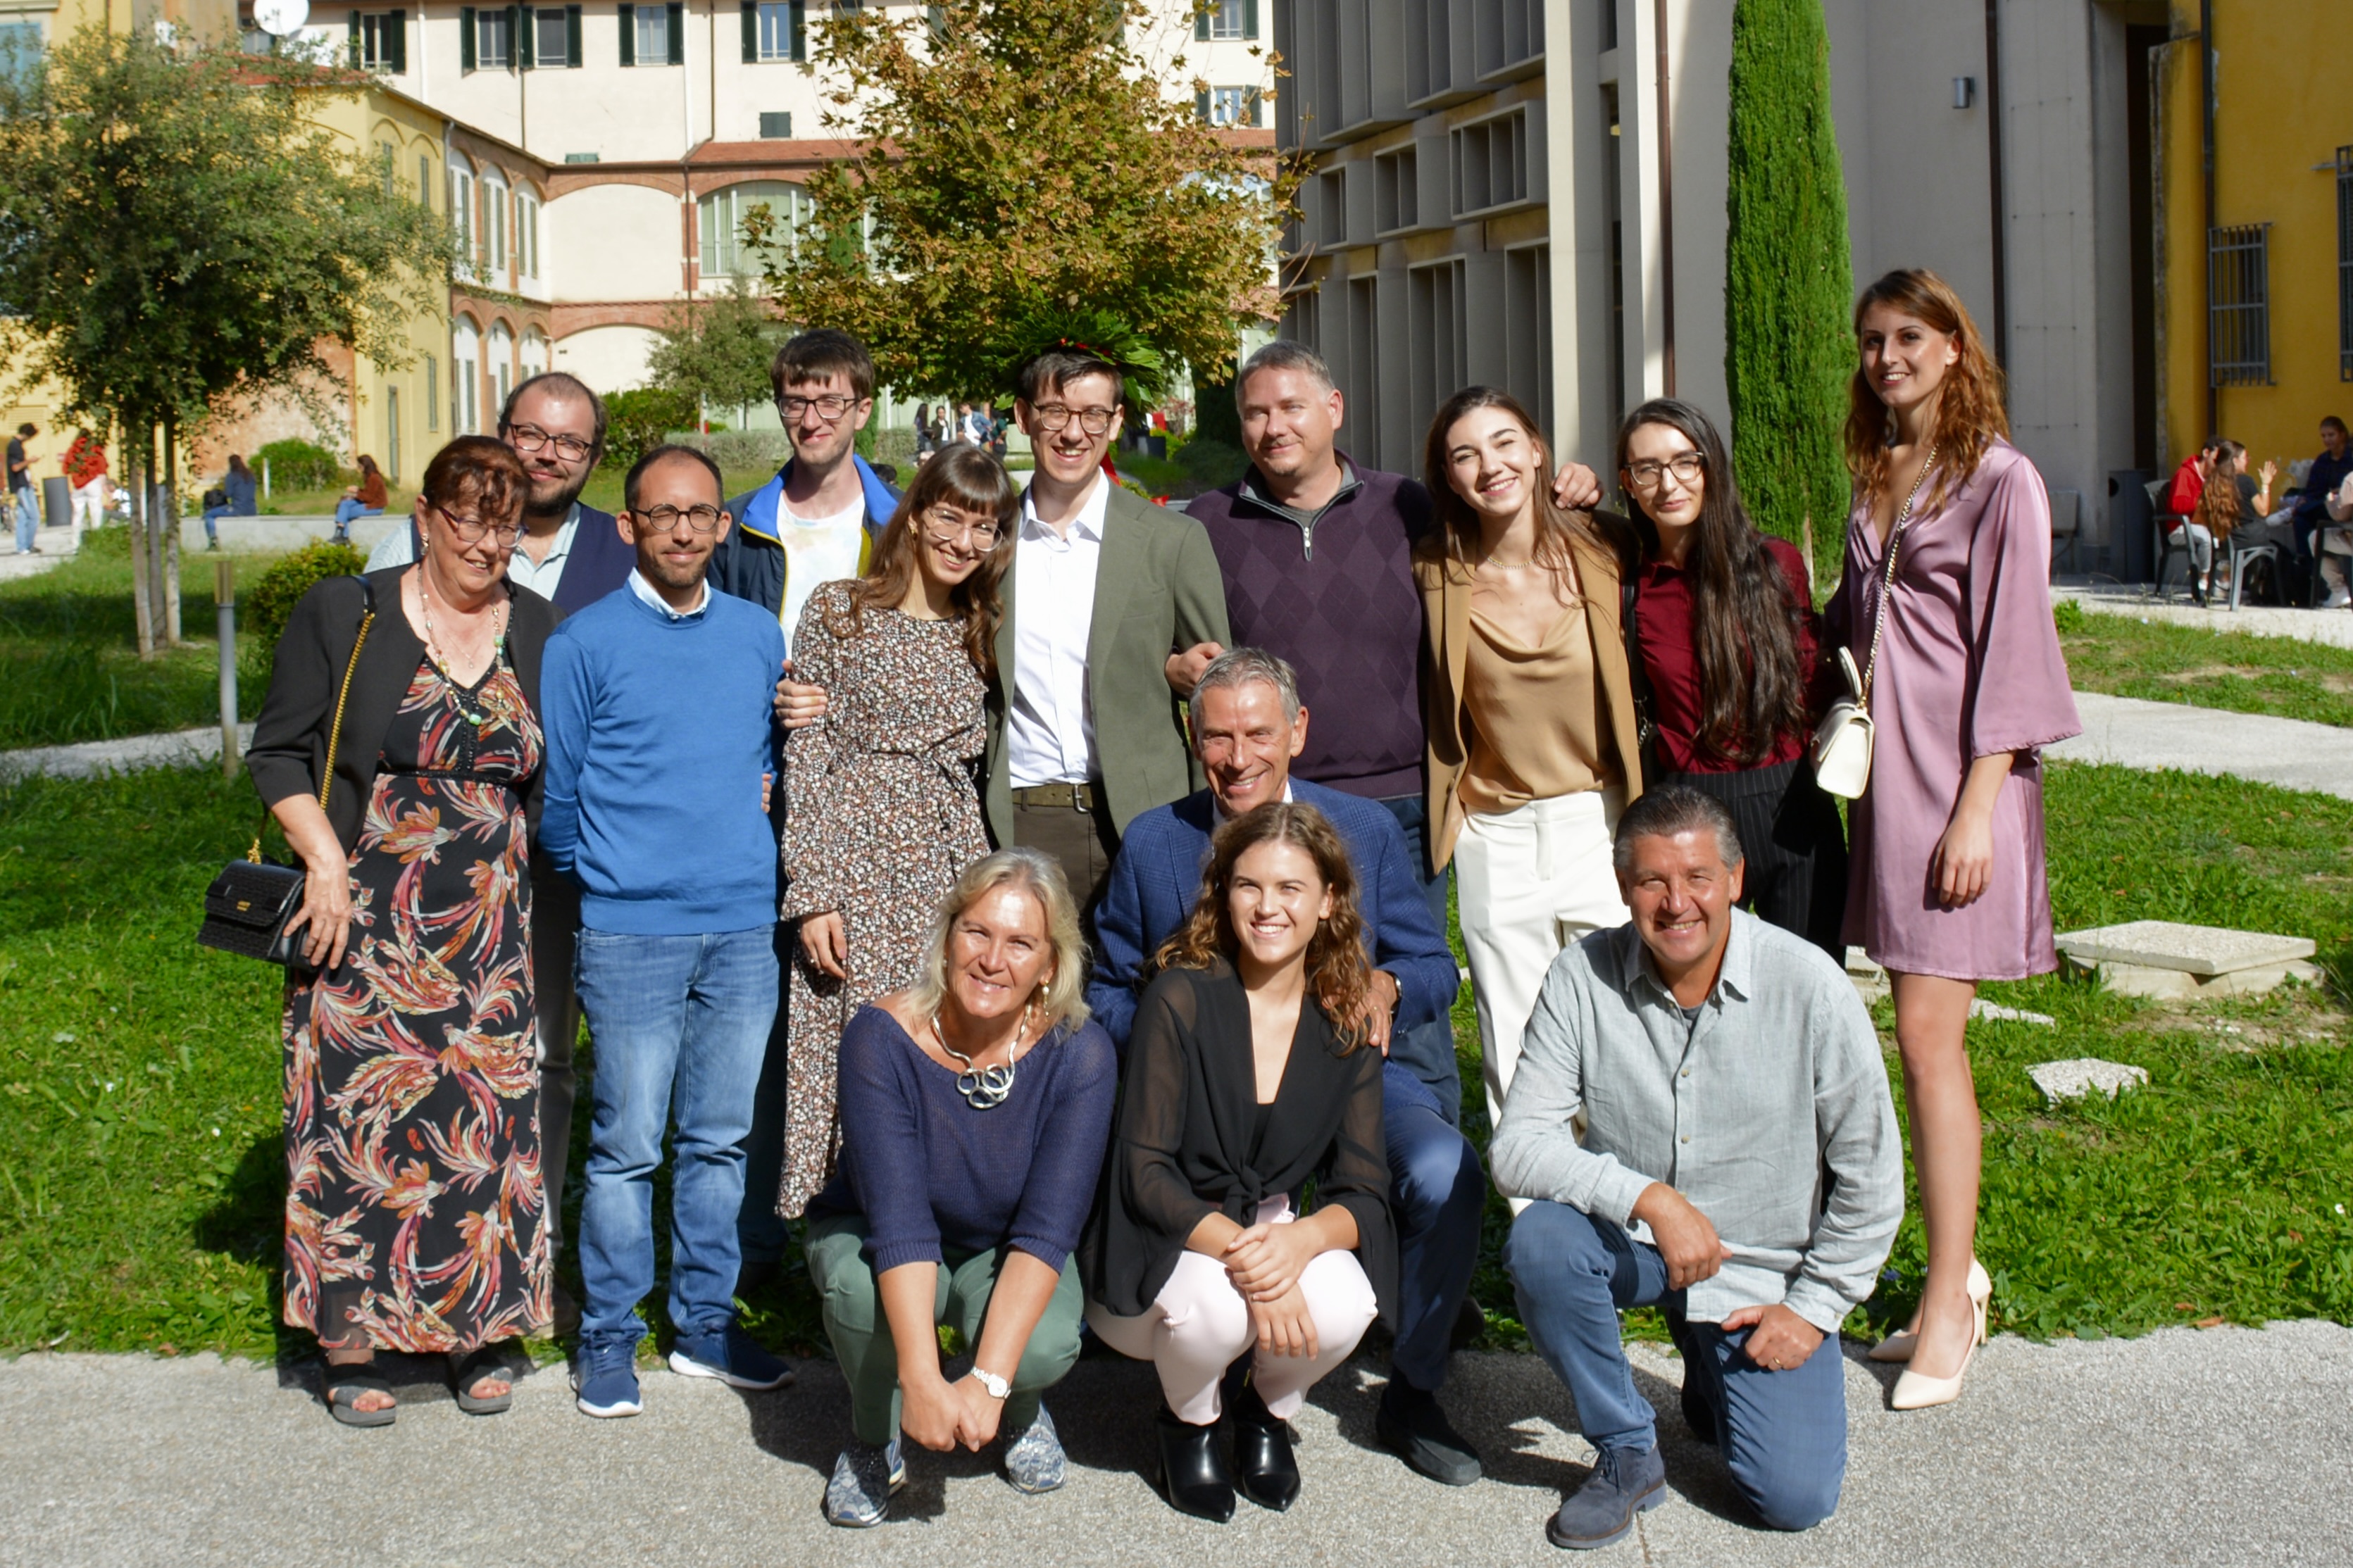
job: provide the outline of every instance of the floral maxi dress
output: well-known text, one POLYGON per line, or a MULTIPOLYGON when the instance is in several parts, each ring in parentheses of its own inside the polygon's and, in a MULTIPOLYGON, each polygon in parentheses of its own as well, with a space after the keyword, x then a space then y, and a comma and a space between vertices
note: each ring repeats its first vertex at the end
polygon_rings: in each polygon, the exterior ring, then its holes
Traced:
POLYGON ((290 984, 284 1016, 287 1163, 285 1321, 332 1343, 358 1342, 405 1352, 464 1352, 548 1323, 550 1269, 540 1161, 523 784, 541 766, 543 736, 512 669, 501 660, 472 689, 458 690, 423 661, 388 729, 351 868, 354 913, 347 955, 339 969, 290 984))
POLYGON ((834 911, 844 920, 848 980, 821 974, 796 942, 790 980, 785 1151, 777 1212, 797 1218, 832 1173, 838 1147, 837 1066, 840 1036, 859 1007, 913 982, 938 900, 966 865, 988 851, 973 769, 985 746, 984 684, 964 647, 964 620, 921 621, 894 609, 866 608, 854 630, 849 620, 850 583, 833 581, 812 594, 793 640, 797 678, 824 687, 829 703, 824 719, 791 735, 786 761, 785 919, 834 911))

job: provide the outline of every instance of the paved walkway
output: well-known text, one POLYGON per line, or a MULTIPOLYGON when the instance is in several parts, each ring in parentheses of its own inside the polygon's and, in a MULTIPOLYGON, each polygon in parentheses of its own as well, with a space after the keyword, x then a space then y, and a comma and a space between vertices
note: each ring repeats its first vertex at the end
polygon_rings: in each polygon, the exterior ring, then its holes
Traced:
MULTIPOLYGON (((437 1385, 406 1388, 398 1425, 372 1432, 334 1427, 311 1394, 313 1369, 130 1357, 29 1356, 0 1367, 0 1426, 11 1434, 0 1510, 0 1563, 38 1566, 292 1563, 852 1564, 1031 1568, 1069 1563, 1266 1564, 1561 1564, 1541 1524, 1588 1461, 1567 1394, 1535 1356, 1461 1356, 1446 1400, 1487 1460, 1490 1479, 1457 1491, 1420 1480, 1371 1444, 1377 1381, 1361 1360, 1328 1379, 1301 1417, 1303 1497, 1288 1516, 1243 1507, 1224 1529, 1173 1514, 1151 1489, 1153 1380, 1143 1366, 1112 1359, 1085 1361, 1050 1401, 1074 1460, 1068 1488, 1026 1499, 996 1478, 991 1457, 913 1455, 893 1521, 874 1532, 832 1531, 818 1518, 821 1477, 847 1428, 847 1394, 829 1363, 805 1364, 797 1389, 753 1397, 659 1372, 648 1374, 646 1415, 595 1423, 573 1411, 560 1367, 524 1379, 509 1415, 464 1417, 437 1385)), ((2033 1344, 2005 1335, 1981 1352, 1960 1405, 1904 1415, 1883 1409, 1891 1373, 1848 1354, 1851 1465, 1840 1514, 1804 1536, 1777 1536, 1747 1523, 1714 1454, 1691 1441, 1675 1413, 1681 1363, 1660 1349, 1636 1347, 1637 1382, 1659 1408, 1672 1491, 1632 1539, 1592 1561, 1650 1565, 2283 1564, 2346 1563, 2352 1536, 2353 1331, 2304 1321, 2257 1331, 2168 1330, 2137 1340, 2033 1344)))
POLYGON ((2214 775, 2230 775, 2288 788, 2321 792, 2353 800, 2353 730, 2306 721, 2078 691, 2073 696, 2086 729, 2082 736, 2046 749, 2048 755, 2062 760, 2116 763, 2140 769, 2173 769, 2214 775))
POLYGON ((2052 590, 2053 599, 2073 599, 2088 611, 2253 636, 2313 641, 2342 647, 2353 647, 2353 613, 2247 605, 2234 612, 2225 607, 2200 609, 2179 596, 2161 603, 2145 596, 2146 585, 2076 582, 2054 584, 2052 590))
MULTIPOLYGON (((222 736, 219 726, 56 746, 0 751, 0 778, 39 773, 56 777, 79 778, 157 767, 185 766, 219 760, 222 736)), ((255 726, 249 721, 239 725, 239 755, 250 742, 255 726)))

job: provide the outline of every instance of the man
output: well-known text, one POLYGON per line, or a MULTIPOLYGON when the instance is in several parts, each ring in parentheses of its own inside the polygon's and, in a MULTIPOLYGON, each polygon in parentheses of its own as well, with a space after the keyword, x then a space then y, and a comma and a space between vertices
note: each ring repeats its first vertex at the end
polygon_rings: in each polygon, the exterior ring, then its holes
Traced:
POLYGON ((20 425, 5 448, 6 483, 15 521, 15 542, 17 554, 30 554, 37 552, 37 531, 39 521, 38 496, 34 485, 29 457, 25 443, 38 434, 37 426, 29 422, 20 425))
MULTIPOLYGON (((1447 909, 1446 876, 1428 874, 1424 707, 1419 682, 1423 612, 1409 565, 1413 543, 1432 523, 1428 494, 1416 480, 1358 467, 1335 447, 1345 405, 1323 359, 1303 345, 1278 340, 1253 353, 1236 377, 1234 392, 1251 467, 1240 482, 1191 501, 1187 511, 1206 529, 1218 558, 1234 637, 1287 660, 1298 672, 1304 697, 1324 718, 1293 770, 1297 776, 1382 805, 1398 820, 1418 866, 1431 912, 1442 931, 1447 909)), ((1442 1008, 1415 1056, 1447 1064, 1447 1082, 1435 1089, 1450 1121, 1460 1114, 1451 1029, 1442 1008)), ((1592 470, 1570 463, 1562 468, 1555 491, 1565 506, 1591 507, 1602 495, 1592 470)), ((1192 673, 1173 658, 1166 675, 1181 693, 1192 673)))
POLYGON ((1259 649, 1242 647, 1212 660, 1191 692, 1192 730, 1208 788, 1137 816, 1129 826, 1098 911, 1100 959, 1089 980, 1089 1005, 1124 1051, 1152 952, 1190 915, 1215 828, 1222 820, 1270 802, 1293 800, 1324 812, 1349 847, 1370 959, 1377 966, 1369 1037, 1384 1053, 1384 1128, 1401 1254, 1399 1310, 1391 1373, 1376 1423, 1380 1440, 1422 1473, 1449 1485, 1468 1485, 1482 1474, 1477 1453, 1451 1426, 1434 1396, 1445 1379, 1451 1336, 1475 1265, 1485 1187, 1475 1152, 1442 1111, 1438 1094, 1456 1084, 1451 1039, 1441 1033, 1443 1058, 1429 1057, 1427 1022, 1445 1019, 1459 985, 1454 959, 1421 893, 1419 871, 1395 821, 1376 804, 1289 775, 1293 762, 1309 743, 1309 717, 1288 664, 1259 649))
MULTIPOLYGON (((2310 564, 2315 555, 2314 532, 2328 524, 2327 500, 2353 473, 2353 442, 2348 442, 2348 426, 2342 418, 2330 415, 2319 423, 2324 451, 2313 460, 2300 489, 2292 518, 2296 555, 2310 564)), ((2353 602, 2343 585, 2344 569, 2341 557, 2332 563, 2326 553, 2318 563, 2332 590, 2322 607, 2341 608, 2353 602)))
POLYGON ((1620 1310, 1660 1304, 1684 1360, 1683 1414, 1694 1435, 1718 1447, 1736 1489, 1769 1528, 1806 1530, 1835 1510, 1845 1464, 1845 1408, 1838 1328, 1871 1290, 1903 1215, 1902 1152, 1883 1063, 1871 1020, 1846 976, 1820 949, 1738 910, 1744 852, 1725 808, 1691 788, 1669 785, 1630 805, 1616 828, 1614 866, 1632 921, 1589 936, 1556 957, 1545 983, 1489 1157, 1503 1192, 1535 1201, 1516 1219, 1504 1255, 1531 1339, 1573 1394, 1581 1428, 1598 1454, 1590 1478, 1564 1501, 1546 1531, 1556 1547, 1602 1547, 1630 1531, 1634 1513, 1663 1501, 1664 1479, 1651 1406, 1636 1389, 1620 1339, 1620 1310))
POLYGON ((776 857, 760 796, 777 763, 770 681, 783 657, 781 634, 769 612, 713 590, 704 579, 712 552, 729 528, 717 467, 691 448, 659 447, 629 470, 621 524, 638 557, 627 586, 563 622, 548 643, 543 688, 547 751, 542 841, 548 861, 584 889, 576 982, 596 1046, 592 1141, 579 1245, 586 1299, 576 1377, 579 1407, 591 1416, 633 1415, 642 1407, 633 1358, 644 1328, 636 1309, 653 1283, 652 1178, 675 1112, 669 1311, 678 1335, 670 1369, 756 1390, 780 1386, 791 1370, 742 1332, 733 1304, 753 1098, 778 998, 776 857))

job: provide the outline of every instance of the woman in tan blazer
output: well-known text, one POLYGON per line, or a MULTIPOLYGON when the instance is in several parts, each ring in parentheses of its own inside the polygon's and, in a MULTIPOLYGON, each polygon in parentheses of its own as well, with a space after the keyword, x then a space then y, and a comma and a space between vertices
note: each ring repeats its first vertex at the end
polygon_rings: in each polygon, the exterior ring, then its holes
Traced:
POLYGON ((1424 604, 1429 667, 1428 781, 1433 867, 1455 864, 1461 929, 1475 990, 1490 1113, 1498 1118, 1542 981, 1557 952, 1591 931, 1628 921, 1611 865, 1611 836, 1620 810, 1641 790, 1635 711, 1620 618, 1620 556, 1592 514, 1562 510, 1549 493, 1553 458, 1531 415, 1507 393, 1478 386, 1457 393, 1432 420, 1424 468, 1437 527, 1417 547, 1414 569, 1424 604))

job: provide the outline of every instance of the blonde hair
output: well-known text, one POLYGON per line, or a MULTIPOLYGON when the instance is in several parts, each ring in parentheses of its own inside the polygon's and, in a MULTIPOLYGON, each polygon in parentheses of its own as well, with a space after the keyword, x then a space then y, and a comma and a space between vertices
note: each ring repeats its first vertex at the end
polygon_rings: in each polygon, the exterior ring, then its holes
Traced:
POLYGON ((907 992, 915 1012, 926 1016, 942 1005, 948 993, 948 950, 955 923, 977 900, 1002 887, 1028 890, 1042 912, 1052 955, 1052 974, 1041 988, 1045 1027, 1050 1031, 1059 1024, 1074 1029, 1086 1022, 1091 1013, 1084 998, 1086 955, 1077 908, 1059 863, 1038 849, 1015 846, 969 863, 938 900, 918 976, 907 992))
POLYGON ((1932 270, 1917 268, 1890 271, 1862 291, 1852 313, 1859 358, 1849 387, 1850 409, 1843 434, 1844 456, 1862 501, 1875 500, 1887 485, 1894 418, 1861 363, 1860 343, 1865 314, 1874 305, 1885 305, 1911 316, 1954 341, 1959 355, 1947 372, 1938 395, 1935 428, 1927 434, 1936 445, 1938 468, 1920 503, 1923 514, 1937 510, 1974 474, 1991 441, 2009 437, 2003 371, 1988 352, 1983 336, 1955 289, 1932 270))

